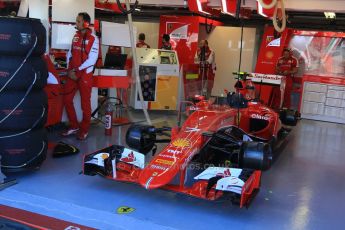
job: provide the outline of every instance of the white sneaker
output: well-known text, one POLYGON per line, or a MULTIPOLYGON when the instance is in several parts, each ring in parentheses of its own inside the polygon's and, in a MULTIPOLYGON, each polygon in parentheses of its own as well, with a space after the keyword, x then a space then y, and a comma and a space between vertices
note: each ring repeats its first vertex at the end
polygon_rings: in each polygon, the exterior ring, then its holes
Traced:
POLYGON ((63 136, 68 136, 76 134, 79 130, 79 128, 74 128, 76 129, 70 128, 68 129, 61 134, 63 136))

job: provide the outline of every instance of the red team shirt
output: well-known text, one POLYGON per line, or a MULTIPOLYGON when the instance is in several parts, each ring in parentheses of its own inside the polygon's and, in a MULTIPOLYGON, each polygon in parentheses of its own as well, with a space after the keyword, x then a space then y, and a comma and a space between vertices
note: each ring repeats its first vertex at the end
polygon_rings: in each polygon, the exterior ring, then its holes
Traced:
MULTIPOLYGON (((295 68, 298 67, 298 60, 294 57, 292 56, 287 59, 283 58, 285 57, 280 57, 277 62, 276 66, 279 67, 279 68, 281 72, 287 71, 291 71, 295 68)), ((293 77, 292 79, 293 74, 287 74, 286 77, 286 81, 284 97, 283 105, 288 108, 290 108, 291 104, 291 94, 293 86, 293 77)))
POLYGON ((72 45, 67 55, 68 65, 68 69, 76 68, 80 71, 86 69, 86 73, 92 72, 94 66, 98 58, 99 47, 99 43, 98 39, 89 28, 83 35, 80 31, 77 31, 72 41, 72 45))
POLYGON ((136 45, 136 47, 141 48, 150 48, 150 46, 146 43, 144 41, 140 41, 139 39, 139 41, 136 45))
MULTIPOLYGON (((285 70, 289 71, 293 70, 296 67, 298 67, 298 60, 294 57, 290 57, 290 58, 286 60, 286 59, 283 58, 285 57, 280 57, 277 62, 277 67, 279 67, 282 72, 287 71, 285 70)), ((290 74, 286 76, 291 76, 290 74)))

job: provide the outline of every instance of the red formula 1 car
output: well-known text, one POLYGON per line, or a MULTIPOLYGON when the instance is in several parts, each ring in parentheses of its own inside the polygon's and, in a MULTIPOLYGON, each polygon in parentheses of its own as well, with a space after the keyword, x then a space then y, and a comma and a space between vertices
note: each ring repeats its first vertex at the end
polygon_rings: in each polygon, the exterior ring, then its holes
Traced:
POLYGON ((194 103, 190 102, 186 110, 189 115, 183 125, 172 128, 157 128, 146 125, 135 125, 130 127, 126 135, 126 141, 129 148, 114 145, 85 156, 83 172, 87 175, 94 175, 99 174, 113 180, 136 183, 148 189, 155 189, 160 188, 189 195, 200 198, 211 200, 228 198, 234 203, 238 203, 241 207, 248 205, 260 187, 261 170, 269 169, 272 161, 272 150, 287 132, 282 128, 279 115, 273 110, 254 101, 247 101, 241 93, 228 93, 227 97, 214 100, 203 100, 199 97, 194 103), (155 144, 158 142, 168 142, 161 152, 155 153, 155 144), (167 140, 157 139, 159 135, 167 131, 171 131, 171 139, 167 140))

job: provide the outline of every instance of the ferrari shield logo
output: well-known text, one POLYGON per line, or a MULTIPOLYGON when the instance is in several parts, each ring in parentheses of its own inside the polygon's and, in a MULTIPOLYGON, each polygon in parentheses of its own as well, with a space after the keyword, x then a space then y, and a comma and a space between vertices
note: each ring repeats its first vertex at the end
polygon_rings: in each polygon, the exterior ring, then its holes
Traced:
POLYGON ((123 207, 119 207, 117 210, 117 213, 120 214, 127 214, 132 212, 136 209, 129 207, 125 206, 121 206, 123 207))
POLYGON ((266 39, 266 44, 269 44, 274 38, 274 36, 267 36, 266 39))

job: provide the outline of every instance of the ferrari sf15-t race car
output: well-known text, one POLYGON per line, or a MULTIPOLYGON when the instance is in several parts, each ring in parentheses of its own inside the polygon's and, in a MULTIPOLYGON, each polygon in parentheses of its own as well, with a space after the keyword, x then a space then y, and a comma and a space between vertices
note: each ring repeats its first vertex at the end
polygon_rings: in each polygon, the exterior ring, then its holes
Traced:
POLYGON ((266 170, 271 166, 273 150, 283 139, 287 132, 282 126, 279 114, 256 101, 247 101, 240 92, 234 94, 228 93, 227 97, 220 100, 204 100, 199 96, 194 103, 190 102, 185 112, 189 115, 181 126, 170 128, 158 128, 147 125, 134 125, 129 128, 126 135, 126 141, 129 148, 122 146, 115 145, 84 156, 83 174, 94 175, 98 174, 114 180, 139 184, 147 189, 154 189, 161 188, 209 200, 228 198, 234 203, 242 207, 248 205, 260 187, 261 170, 266 170), (167 131, 171 131, 170 140, 156 138, 167 131), (168 144, 160 151, 156 153, 156 143, 164 143, 168 144))

